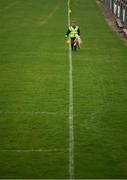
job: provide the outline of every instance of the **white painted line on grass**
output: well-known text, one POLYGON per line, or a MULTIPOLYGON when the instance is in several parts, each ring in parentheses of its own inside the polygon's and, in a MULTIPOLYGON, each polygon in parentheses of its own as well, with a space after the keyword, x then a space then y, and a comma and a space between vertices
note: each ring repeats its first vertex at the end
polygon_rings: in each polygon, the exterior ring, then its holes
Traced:
MULTIPOLYGON (((73 72, 72 57, 71 46, 71 42, 69 45, 69 177, 70 179, 74 179, 74 133, 73 118, 73 72)), ((71 13, 70 6, 70 0, 68 0, 68 26, 70 26, 70 11, 71 13)))
POLYGON ((58 113, 56 112, 10 112, 6 111, 8 112, 0 111, 0 114, 27 114, 31 115, 38 114, 43 114, 52 115, 56 115, 58 113))
POLYGON ((69 150, 65 149, 58 149, 54 148, 56 149, 6 149, 0 150, 1 154, 2 152, 4 153, 8 152, 6 153, 27 153, 34 152, 37 153, 35 152, 40 153, 38 152, 43 153, 47 153, 62 152, 66 152, 69 150))
POLYGON ((47 17, 43 20, 40 19, 40 24, 43 25, 47 23, 54 15, 59 8, 59 4, 57 4, 55 8, 51 11, 47 17))

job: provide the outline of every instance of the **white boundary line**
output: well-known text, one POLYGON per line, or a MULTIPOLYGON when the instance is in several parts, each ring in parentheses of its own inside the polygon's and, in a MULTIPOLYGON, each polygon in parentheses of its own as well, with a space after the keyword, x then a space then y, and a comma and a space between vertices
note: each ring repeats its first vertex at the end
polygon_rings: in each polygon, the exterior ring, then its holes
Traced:
MULTIPOLYGON (((74 179, 74 133, 73 118, 73 72, 72 57, 71 46, 71 42, 69 45, 69 177, 70 179, 74 179)), ((71 20, 70 14, 71 10, 70 12, 70 0, 68 0, 68 26, 70 26, 70 18, 71 20)))

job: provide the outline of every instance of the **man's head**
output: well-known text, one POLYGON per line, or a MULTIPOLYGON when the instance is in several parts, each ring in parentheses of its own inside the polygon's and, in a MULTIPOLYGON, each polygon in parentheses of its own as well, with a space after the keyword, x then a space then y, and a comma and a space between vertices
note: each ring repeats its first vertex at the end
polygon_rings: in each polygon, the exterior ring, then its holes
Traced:
POLYGON ((71 21, 71 26, 74 27, 76 26, 76 22, 74 21, 75 20, 71 21))

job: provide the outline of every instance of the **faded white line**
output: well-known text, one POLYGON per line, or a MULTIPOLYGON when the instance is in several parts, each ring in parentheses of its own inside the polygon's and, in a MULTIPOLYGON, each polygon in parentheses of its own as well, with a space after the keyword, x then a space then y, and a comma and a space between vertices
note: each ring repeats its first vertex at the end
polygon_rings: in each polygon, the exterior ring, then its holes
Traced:
POLYGON ((59 8, 59 5, 56 5, 56 6, 49 14, 44 20, 40 19, 40 21, 39 21, 41 25, 43 25, 47 23, 54 15, 59 8))
MULTIPOLYGON (((70 179, 74 179, 74 133, 73 118, 73 70, 72 59, 71 44, 69 44, 69 177, 70 179)), ((70 26, 70 18, 71 20, 70 14, 71 10, 70 12, 70 0, 68 0, 68 26, 70 26)))
POLYGON ((20 1, 16 1, 12 3, 6 7, 2 9, 0 9, 0 12, 2 12, 11 8, 19 2, 20 1))
POLYGON ((58 149, 54 148, 56 149, 6 149, 0 150, 0 152, 7 153, 5 152, 10 153, 25 153, 36 152, 40 153, 38 152, 43 153, 47 153, 60 152, 67 152, 67 149, 58 149))
POLYGON ((29 115, 38 114, 43 114, 54 115, 58 113, 56 112, 47 112, 49 111, 45 112, 17 112, 19 111, 15 112, 11 112, 7 111, 3 112, 5 111, 0 111, 0 114, 31 114, 29 115))
MULTIPOLYGON (((36 57, 42 57, 42 55, 47 56, 51 55, 52 56, 65 56, 65 53, 63 52, 64 53, 60 52, 54 52, 50 53, 52 52, 45 52, 47 51, 43 52, 39 54, 35 52, 29 53, 20 52, 17 54, 13 55, 13 57, 21 57, 21 56, 25 57, 29 57, 33 56, 31 57, 36 56, 34 57, 38 56, 36 57)), ((9 56, 11 55, 6 52, 2 52, 1 55, 4 56, 9 56)))

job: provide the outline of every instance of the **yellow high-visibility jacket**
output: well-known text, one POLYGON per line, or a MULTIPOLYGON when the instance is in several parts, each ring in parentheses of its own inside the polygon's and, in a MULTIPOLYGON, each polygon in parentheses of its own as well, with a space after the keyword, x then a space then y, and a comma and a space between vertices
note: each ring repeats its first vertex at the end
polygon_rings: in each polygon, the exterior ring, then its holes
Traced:
POLYGON ((74 29, 71 25, 69 28, 70 32, 69 36, 70 34, 70 38, 72 38, 77 37, 75 36, 79 33, 78 32, 79 27, 77 25, 74 29))

